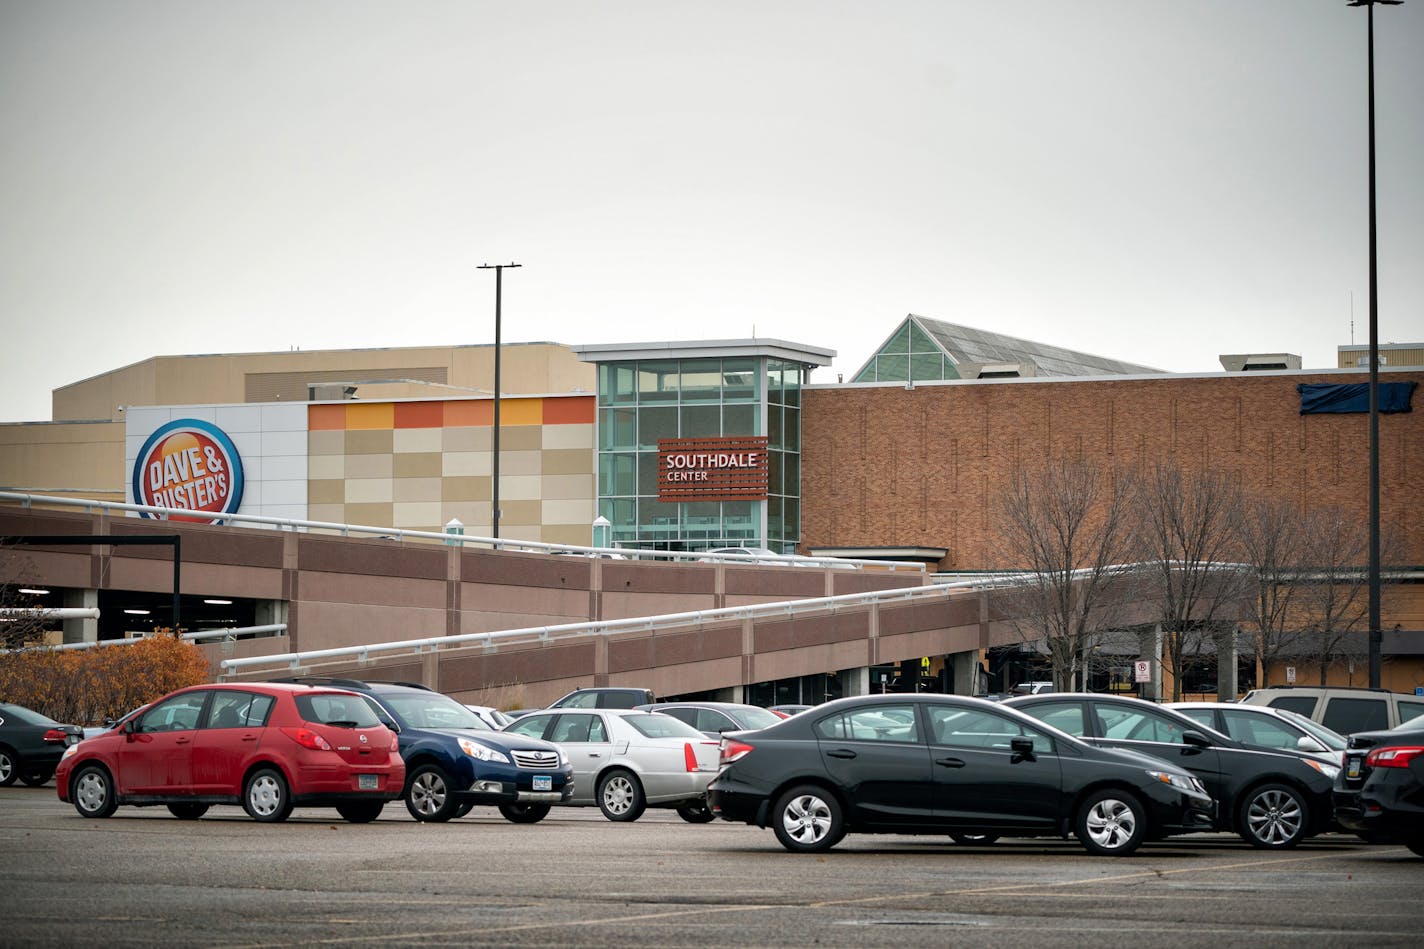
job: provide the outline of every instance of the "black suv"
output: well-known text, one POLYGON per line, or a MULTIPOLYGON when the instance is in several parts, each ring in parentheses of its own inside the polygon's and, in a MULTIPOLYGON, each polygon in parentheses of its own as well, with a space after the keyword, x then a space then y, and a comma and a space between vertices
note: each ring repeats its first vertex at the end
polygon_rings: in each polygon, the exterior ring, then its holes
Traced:
POLYGON ((506 819, 516 823, 535 823, 547 815, 552 804, 567 802, 574 791, 572 765, 556 744, 515 734, 490 731, 473 711, 450 697, 419 684, 318 677, 297 677, 275 680, 336 686, 363 694, 384 724, 398 732, 399 751, 406 765, 406 783, 401 796, 412 816, 419 821, 441 822, 467 814, 474 805, 496 805, 506 819))
POLYGON ((1004 703, 1097 746, 1130 750, 1163 759, 1196 775, 1217 803, 1216 829, 1236 832, 1247 842, 1260 849, 1285 849, 1329 828, 1333 818, 1331 789, 1339 768, 1290 751, 1276 752, 1254 749, 1172 710, 1141 699, 1090 693, 1050 693, 1009 698, 1004 703))

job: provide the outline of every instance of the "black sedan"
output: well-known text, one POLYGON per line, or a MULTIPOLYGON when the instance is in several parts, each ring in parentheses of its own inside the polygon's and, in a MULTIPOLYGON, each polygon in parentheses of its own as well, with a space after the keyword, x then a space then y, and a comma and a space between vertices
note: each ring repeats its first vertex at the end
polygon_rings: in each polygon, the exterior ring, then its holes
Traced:
POLYGON ((1098 694, 1056 694, 1016 697, 1003 703, 1100 747, 1132 750, 1164 759, 1197 775, 1217 804, 1217 829, 1237 832, 1245 841, 1260 849, 1292 848, 1302 840, 1329 829, 1332 819, 1331 788, 1339 768, 1291 751, 1276 752, 1253 748, 1165 707, 1136 698, 1098 694))
POLYGON ((794 852, 822 852, 850 833, 946 834, 960 841, 988 843, 1000 837, 1076 836, 1089 852, 1106 855, 1130 854, 1144 841, 1211 828, 1213 803, 1195 776, 1175 766, 1139 755, 1095 748, 1012 709, 974 698, 931 694, 850 697, 820 705, 764 729, 723 736, 721 751, 723 769, 709 787, 710 810, 725 820, 772 827, 783 847, 794 852))
POLYGON ((1417 855, 1424 857, 1424 719, 1417 718, 1391 730, 1356 733, 1350 736, 1342 771, 1337 779, 1333 793, 1336 818, 1340 825, 1372 842, 1403 843, 1417 855))
POLYGON ((17 778, 26 785, 41 786, 51 779, 66 747, 82 740, 84 730, 74 725, 62 724, 33 710, 11 703, 0 703, 0 787, 12 785, 17 778))

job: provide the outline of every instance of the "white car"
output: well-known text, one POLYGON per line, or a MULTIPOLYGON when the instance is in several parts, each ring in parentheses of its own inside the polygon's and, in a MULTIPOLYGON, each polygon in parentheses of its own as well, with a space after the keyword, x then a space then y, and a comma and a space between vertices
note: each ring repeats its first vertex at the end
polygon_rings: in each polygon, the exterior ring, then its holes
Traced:
POLYGON ((495 731, 500 730, 511 721, 513 721, 513 717, 493 707, 466 704, 465 707, 476 714, 489 730, 495 731))
POLYGON ((637 820, 648 806, 675 808, 683 819, 697 824, 713 820, 706 801, 706 788, 719 770, 719 744, 688 724, 662 713, 615 709, 549 709, 529 713, 513 721, 503 730, 556 743, 573 764, 575 789, 568 806, 598 806, 609 820, 624 822, 637 820))

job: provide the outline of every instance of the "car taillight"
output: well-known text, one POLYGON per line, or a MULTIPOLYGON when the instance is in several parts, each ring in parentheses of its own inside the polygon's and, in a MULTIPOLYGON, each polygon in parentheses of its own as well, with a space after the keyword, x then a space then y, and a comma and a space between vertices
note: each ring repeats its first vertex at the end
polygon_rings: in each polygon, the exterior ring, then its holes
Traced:
POLYGON ((726 765, 739 759, 754 750, 754 746, 734 739, 725 738, 721 741, 719 758, 722 765, 726 765))
POLYGON ((310 750, 332 751, 332 745, 323 737, 310 729, 302 727, 296 728, 282 727, 281 731, 299 745, 310 750))
POLYGON ((394 731, 391 735, 391 741, 389 751, 393 755, 398 754, 399 748, 398 735, 394 731))
POLYGON ((66 733, 60 729, 49 729, 42 736, 42 741, 49 742, 62 743, 67 740, 66 733))
POLYGON ((778 710, 772 709, 771 712, 776 715, 781 719, 785 719, 790 717, 789 713, 778 710))
POLYGON ((695 751, 691 743, 684 744, 685 760, 685 767, 687 772, 695 772, 699 770, 699 766, 695 751))
POLYGON ((1372 750, 1366 756, 1366 765, 1373 768, 1407 768, 1414 759, 1424 754, 1424 746, 1405 746, 1399 747, 1379 748, 1372 750))

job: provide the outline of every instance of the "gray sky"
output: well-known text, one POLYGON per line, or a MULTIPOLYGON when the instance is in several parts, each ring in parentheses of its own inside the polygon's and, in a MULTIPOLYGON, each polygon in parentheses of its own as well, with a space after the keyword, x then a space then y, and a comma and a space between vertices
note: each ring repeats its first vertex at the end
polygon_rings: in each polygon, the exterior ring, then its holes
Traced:
MULTIPOLYGON (((1219 371, 1218 353, 1294 351, 1308 367, 1334 366, 1336 346, 1353 341, 1368 343, 1366 13, 1337 0, 968 0, 637 2, 198 2, 0 0, 0 421, 49 419, 51 389, 155 355, 493 342, 494 276, 476 265, 519 261, 503 282, 503 340, 584 343, 767 336, 831 348, 840 356, 816 381, 850 375, 908 312, 1177 371, 1219 371)), ((1424 340, 1424 0, 1376 9, 1380 342, 1424 340)))

